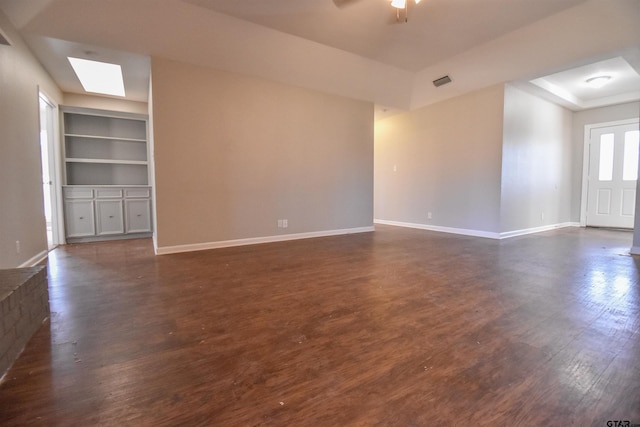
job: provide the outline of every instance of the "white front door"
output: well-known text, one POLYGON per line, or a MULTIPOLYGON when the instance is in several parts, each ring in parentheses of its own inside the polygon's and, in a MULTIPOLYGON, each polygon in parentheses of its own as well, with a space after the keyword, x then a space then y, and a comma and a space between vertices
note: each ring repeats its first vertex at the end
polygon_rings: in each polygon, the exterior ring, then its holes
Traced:
POLYGON ((635 211, 636 184, 638 172, 640 137, 637 123, 591 128, 589 151, 589 167, 587 201, 586 226, 625 228, 633 228, 635 211))

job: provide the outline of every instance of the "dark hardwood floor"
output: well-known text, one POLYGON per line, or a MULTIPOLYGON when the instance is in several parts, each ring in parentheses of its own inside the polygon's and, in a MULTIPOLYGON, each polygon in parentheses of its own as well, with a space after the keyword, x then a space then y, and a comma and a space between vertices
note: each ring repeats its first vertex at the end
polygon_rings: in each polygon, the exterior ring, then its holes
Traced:
POLYGON ((627 255, 633 235, 629 232, 571 228, 499 241, 380 226, 376 232, 154 257, 150 239, 69 245, 54 250, 48 259, 52 318, 38 331, 0 386, 0 424, 5 425, 101 425, 330 426, 362 425, 425 426, 447 425, 544 426, 606 426, 609 419, 640 423, 640 259, 627 255))

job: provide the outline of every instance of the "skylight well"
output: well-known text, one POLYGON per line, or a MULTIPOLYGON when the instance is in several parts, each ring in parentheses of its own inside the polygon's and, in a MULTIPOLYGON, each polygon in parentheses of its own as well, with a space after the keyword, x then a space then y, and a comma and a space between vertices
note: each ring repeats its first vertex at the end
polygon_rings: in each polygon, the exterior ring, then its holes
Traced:
POLYGON ((125 93, 121 65, 77 58, 69 57, 68 58, 85 91, 94 93, 124 97, 125 93))

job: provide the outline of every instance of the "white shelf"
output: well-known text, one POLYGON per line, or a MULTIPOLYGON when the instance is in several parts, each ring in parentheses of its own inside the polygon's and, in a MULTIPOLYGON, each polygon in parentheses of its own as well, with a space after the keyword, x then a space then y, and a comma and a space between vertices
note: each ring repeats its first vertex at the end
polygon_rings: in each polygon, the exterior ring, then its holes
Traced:
POLYGON ((112 164, 135 165, 141 165, 145 166, 149 163, 147 161, 127 160, 105 159, 76 158, 66 158, 65 161, 69 163, 82 163, 105 164, 112 164))
POLYGON ((115 185, 117 184, 97 185, 92 185, 86 184, 80 185, 75 184, 71 185, 62 185, 62 188, 85 188, 89 189, 106 188, 139 188, 150 189, 151 187, 150 185, 132 184, 123 184, 115 185))
POLYGON ((77 134, 73 134, 65 133, 64 136, 67 137, 84 138, 89 139, 102 140, 111 141, 109 140, 117 141, 134 142, 147 143, 146 139, 130 138, 119 137, 101 136, 95 135, 77 134))
POLYGON ((63 151, 65 168, 65 184, 70 185, 145 185, 149 183, 148 169, 147 120, 142 116, 123 113, 86 109, 62 107, 62 132, 64 139, 63 151))

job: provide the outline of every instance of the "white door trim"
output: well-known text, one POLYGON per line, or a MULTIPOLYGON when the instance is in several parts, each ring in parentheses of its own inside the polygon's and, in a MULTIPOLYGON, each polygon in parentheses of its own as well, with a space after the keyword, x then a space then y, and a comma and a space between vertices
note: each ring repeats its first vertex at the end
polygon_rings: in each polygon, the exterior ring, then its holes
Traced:
POLYGON ((590 137, 592 130, 603 127, 617 126, 631 124, 639 124, 640 118, 633 118, 631 119, 627 119, 615 121, 592 124, 587 124, 584 129, 583 156, 582 190, 581 200, 580 221, 580 226, 585 228, 586 224, 587 203, 588 193, 588 179, 590 155, 590 137))
POLYGON ((53 234, 54 244, 61 245, 66 243, 65 236, 65 231, 63 210, 62 185, 62 170, 63 166, 61 161, 62 157, 61 153, 60 134, 60 129, 59 106, 42 86, 38 86, 38 103, 41 96, 53 108, 53 132, 51 144, 53 157, 52 174, 53 181, 52 190, 55 206, 53 207, 53 219, 56 223, 53 234))

